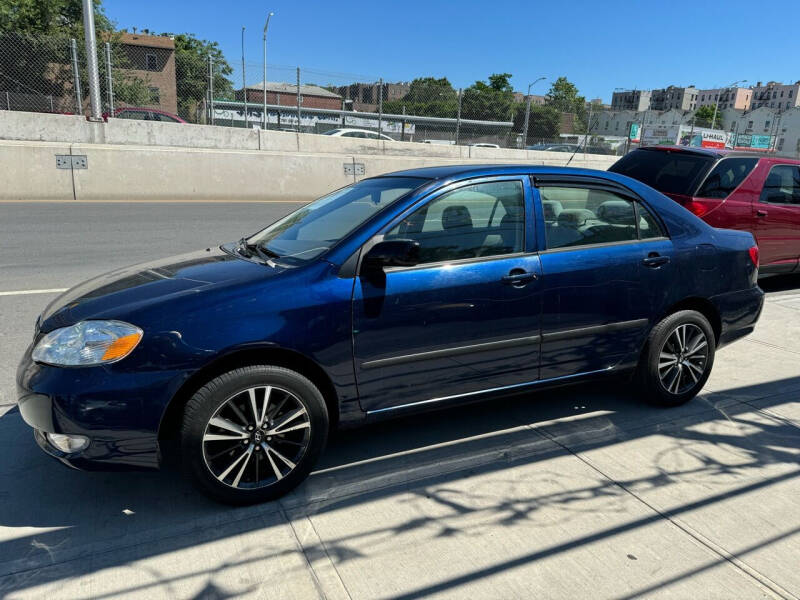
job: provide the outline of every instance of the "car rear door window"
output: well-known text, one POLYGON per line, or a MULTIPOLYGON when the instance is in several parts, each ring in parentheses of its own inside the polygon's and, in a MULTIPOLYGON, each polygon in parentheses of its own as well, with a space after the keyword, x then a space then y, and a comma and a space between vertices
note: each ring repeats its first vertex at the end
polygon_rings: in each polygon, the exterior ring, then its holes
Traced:
POLYGON ((793 165, 777 165, 772 167, 765 181, 760 198, 760 202, 775 204, 800 205, 800 167, 793 165))
POLYGON ((712 169, 696 194, 697 197, 705 198, 724 199, 738 187, 750 173, 759 160, 754 157, 733 157, 723 159, 712 169))
POLYGON ((420 244, 420 263, 428 263, 518 253, 524 250, 524 195, 522 182, 517 180, 481 183, 463 187, 434 199, 406 218, 386 234, 385 239, 412 239, 420 244))
POLYGON ((638 239, 649 239, 663 237, 663 232, 657 220, 647 208, 612 191, 580 187, 541 186, 539 190, 545 219, 545 237, 548 249, 552 249, 634 241, 638 239))

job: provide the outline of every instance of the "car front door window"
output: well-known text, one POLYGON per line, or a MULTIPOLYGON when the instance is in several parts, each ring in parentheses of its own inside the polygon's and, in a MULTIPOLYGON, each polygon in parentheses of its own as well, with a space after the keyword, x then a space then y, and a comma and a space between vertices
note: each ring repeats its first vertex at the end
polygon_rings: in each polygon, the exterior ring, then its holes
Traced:
POLYGON ((378 411, 444 397, 451 398, 487 390, 529 383, 538 380, 540 339, 540 259, 538 253, 525 251, 525 198, 530 192, 529 182, 517 176, 470 184, 431 198, 424 205, 401 216, 401 220, 390 225, 382 239, 410 239, 419 242, 422 261, 414 266, 385 267, 380 274, 360 274, 353 289, 353 352, 361 406, 364 411, 378 411))
POLYGON ((460 188, 433 200, 406 218, 386 234, 385 239, 412 239, 420 244, 420 259, 421 264, 493 256, 522 252, 524 248, 524 198, 522 181, 499 181, 472 185, 460 188))

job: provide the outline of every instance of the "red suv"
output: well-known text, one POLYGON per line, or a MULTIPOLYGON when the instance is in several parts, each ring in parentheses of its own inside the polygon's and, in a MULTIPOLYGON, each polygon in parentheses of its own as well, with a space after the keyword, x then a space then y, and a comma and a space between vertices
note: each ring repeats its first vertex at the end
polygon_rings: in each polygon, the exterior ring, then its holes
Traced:
POLYGON ((668 146, 640 148, 629 153, 610 167, 610 171, 626 175, 643 182, 670 197, 714 227, 744 230, 752 233, 757 241, 760 252, 760 274, 800 272, 800 161, 784 158, 729 151, 668 146))

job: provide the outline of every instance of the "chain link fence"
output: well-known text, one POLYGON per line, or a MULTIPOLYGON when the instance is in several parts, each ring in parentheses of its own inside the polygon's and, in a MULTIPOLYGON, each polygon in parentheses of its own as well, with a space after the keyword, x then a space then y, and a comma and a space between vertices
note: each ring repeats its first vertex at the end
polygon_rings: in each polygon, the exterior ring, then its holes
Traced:
POLYGON ((80 112, 80 103, 76 96, 75 73, 73 68, 76 49, 68 37, 39 36, 22 34, 11 32, 0 33, 0 109, 35 112, 68 113, 80 112))
MULTIPOLYGON (((571 152, 576 144, 596 152, 617 153, 618 143, 608 143, 603 136, 591 135, 586 139, 587 116, 563 113, 550 106, 532 104, 508 86, 488 83, 458 90, 443 78, 422 78, 409 82, 366 74, 342 73, 244 60, 235 70, 224 59, 199 53, 176 52, 176 38, 123 32, 100 32, 97 39, 100 92, 103 117, 210 124, 218 126, 278 130, 362 138, 377 138, 447 145, 477 145, 508 148, 518 148, 563 145, 571 152)), ((32 36, 7 33, 0 35, 0 109, 89 115, 89 91, 84 40, 53 36, 32 36)), ((597 114, 588 126, 597 125, 597 114)))

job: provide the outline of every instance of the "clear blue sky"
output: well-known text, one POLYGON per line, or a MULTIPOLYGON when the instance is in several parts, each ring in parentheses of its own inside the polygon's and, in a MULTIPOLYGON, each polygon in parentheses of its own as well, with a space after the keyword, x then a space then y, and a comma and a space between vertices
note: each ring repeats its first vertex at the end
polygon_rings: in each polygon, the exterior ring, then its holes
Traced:
MULTIPOLYGON (((757 2, 736 0, 603 1, 442 1, 432 0, 323 2, 300 0, 104 0, 107 15, 121 27, 188 33, 219 42, 240 81, 241 27, 246 26, 247 83, 260 81, 263 23, 269 10, 275 12, 269 29, 268 64, 275 65, 267 79, 294 81, 290 66, 341 75, 309 74, 308 79, 320 84, 348 82, 352 73, 388 81, 409 80, 421 76, 447 76, 456 87, 464 87, 495 72, 511 72, 515 89, 524 91, 529 83, 543 74, 550 80, 562 75, 571 80, 587 98, 599 97, 609 102, 614 87, 649 89, 674 84, 708 88, 726 85, 736 80, 793 82, 800 79, 800 1, 757 2)), ((540 82, 533 92, 544 93, 549 85, 540 82)))

